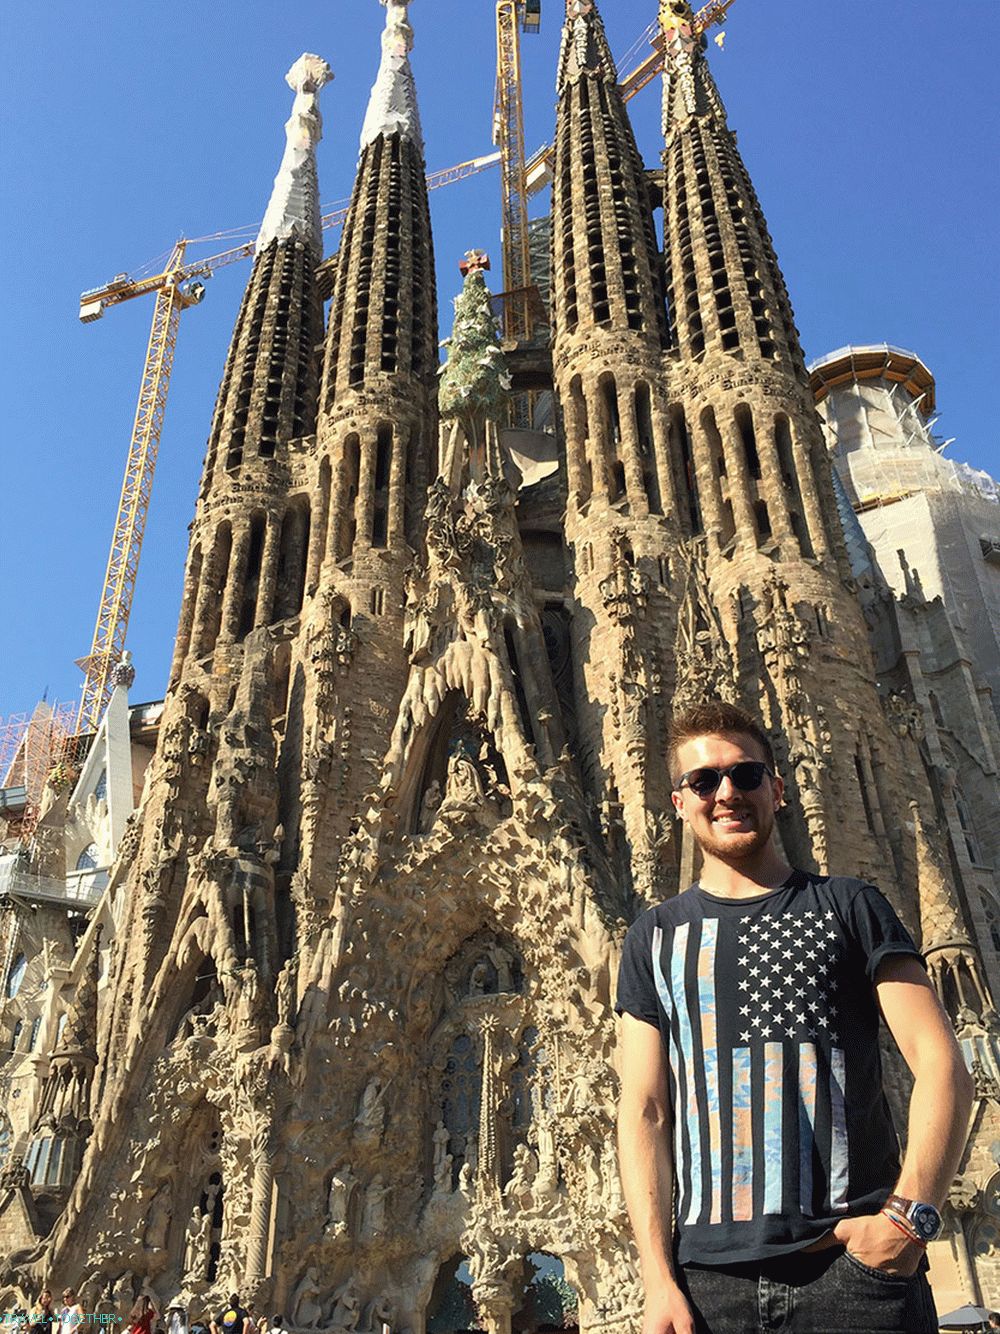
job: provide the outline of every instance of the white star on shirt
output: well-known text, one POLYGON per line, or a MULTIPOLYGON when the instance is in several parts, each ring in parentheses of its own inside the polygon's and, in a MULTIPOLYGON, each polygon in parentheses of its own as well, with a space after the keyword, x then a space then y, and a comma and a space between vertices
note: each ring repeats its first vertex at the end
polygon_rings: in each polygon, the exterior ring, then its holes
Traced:
POLYGON ((741 1041, 745 1043, 749 1042, 751 1039, 751 1034, 747 1032, 741 1033, 741 1041))

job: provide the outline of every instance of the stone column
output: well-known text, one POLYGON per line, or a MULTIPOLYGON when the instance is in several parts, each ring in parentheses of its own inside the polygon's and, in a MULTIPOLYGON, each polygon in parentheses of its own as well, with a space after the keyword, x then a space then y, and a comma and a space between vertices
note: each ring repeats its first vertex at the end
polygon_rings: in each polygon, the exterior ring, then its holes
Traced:
POLYGON ((635 393, 634 386, 626 388, 619 385, 617 389, 620 429, 619 456, 624 466, 626 481, 626 493, 632 515, 639 518, 647 517, 650 511, 639 445, 635 408, 635 393))
POLYGON ((333 463, 333 493, 328 523, 325 564, 330 565, 335 563, 340 557, 344 527, 348 520, 347 511, 347 478, 348 472, 347 459, 341 451, 339 460, 333 463))
POLYGON ((413 447, 415 431, 407 420, 400 420, 395 424, 390 463, 390 471, 388 484, 387 545, 390 549, 396 549, 405 542, 406 474, 406 462, 408 450, 413 447))
POLYGON ((486 1326, 487 1334, 511 1334, 511 1320, 514 1303, 514 1298, 507 1285, 502 1285, 492 1282, 487 1282, 482 1284, 473 1284, 473 1292, 477 1309, 486 1326))
POLYGON ((359 478, 356 505, 357 526, 355 544, 356 550, 367 550, 371 545, 374 499, 375 464, 377 450, 377 436, 375 431, 370 428, 363 433, 361 441, 359 478))
POLYGON ((227 583, 224 595, 221 628, 221 639, 234 640, 238 632, 244 593, 249 551, 250 530, 248 525, 244 524, 237 528, 233 535, 233 546, 227 583))
POLYGON ((262 1067, 252 1067, 238 1089, 238 1096, 249 1104, 249 1150, 253 1171, 244 1281, 247 1288, 251 1289, 269 1277, 274 1198, 275 1164, 279 1149, 280 1128, 290 1104, 290 1091, 284 1078, 262 1067))
POLYGON ((479 1139, 477 1165, 477 1198, 482 1199, 500 1192, 500 1168, 497 1137, 497 1109, 498 1097, 496 1079, 496 1059, 495 1038, 497 1021, 494 1016, 488 1015, 483 1018, 480 1030, 483 1044, 482 1061, 482 1078, 479 1139))
POLYGON ((784 485, 774 437, 774 426, 773 417, 762 418, 751 408, 764 489, 773 535, 785 554, 794 540, 791 528, 788 507, 788 492, 784 485))
POLYGON ((274 620, 296 615, 301 608, 299 593, 300 583, 304 588, 305 565, 307 558, 305 533, 307 520, 307 510, 297 503, 286 514, 282 527, 287 527, 286 563, 284 573, 284 586, 277 590, 274 620))
POLYGON ((584 386, 583 390, 586 406, 589 429, 587 441, 587 457, 591 467, 593 496, 607 501, 609 495, 608 476, 609 464, 607 448, 607 428, 599 394, 595 395, 584 386))
POLYGON ((756 521, 751 498, 751 485, 743 449, 742 437, 730 410, 721 430, 731 501, 733 508, 738 545, 755 547, 757 543, 756 521))
POLYGON ((587 488, 584 468, 582 462, 585 455, 582 415, 572 390, 568 390, 562 402, 564 421, 564 439, 569 498, 579 502, 587 488))
POLYGON ((794 416, 789 416, 789 427, 792 443, 792 453, 797 475, 807 525, 816 558, 822 559, 829 554, 829 545, 823 520, 822 505, 808 446, 803 439, 800 425, 794 416))
POLYGON ((218 603, 222 564, 222 538, 220 528, 216 528, 209 553, 202 566, 202 574, 195 608, 192 640, 194 657, 200 656, 212 650, 214 643, 208 644, 208 631, 219 611, 218 603))
POLYGON ((195 613, 204 558, 200 546, 196 546, 187 570, 180 618, 170 676, 171 684, 177 680, 191 644, 195 618, 195 613))
POLYGON ((712 454, 712 441, 700 418, 692 427, 693 446, 692 452, 698 489, 698 495, 704 528, 708 539, 710 552, 717 552, 721 546, 722 518, 722 505, 721 490, 712 454))
POLYGON ((256 609, 254 619, 254 628, 259 628, 271 623, 273 613, 280 553, 281 523, 275 514, 269 512, 267 516, 256 609))
POLYGON ((331 471, 328 458, 320 464, 319 474, 318 497, 315 512, 312 517, 306 575, 306 591, 307 595, 315 591, 317 586, 326 548, 331 494, 331 471))
POLYGON ((676 482, 671 460, 671 433, 668 414, 660 404, 651 398, 651 411, 655 464, 658 476, 663 513, 676 521, 680 520, 676 482))

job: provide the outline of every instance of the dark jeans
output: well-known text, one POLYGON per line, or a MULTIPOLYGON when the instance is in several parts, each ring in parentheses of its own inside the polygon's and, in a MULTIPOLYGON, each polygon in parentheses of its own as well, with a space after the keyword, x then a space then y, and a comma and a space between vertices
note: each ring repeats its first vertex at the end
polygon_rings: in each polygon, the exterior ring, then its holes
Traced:
POLYGON ((772 1260, 710 1268, 690 1265, 679 1272, 694 1312, 696 1334, 876 1334, 937 1334, 938 1323, 926 1273, 926 1258, 912 1278, 898 1278, 864 1265, 838 1246, 823 1251, 782 1256, 772 1260))

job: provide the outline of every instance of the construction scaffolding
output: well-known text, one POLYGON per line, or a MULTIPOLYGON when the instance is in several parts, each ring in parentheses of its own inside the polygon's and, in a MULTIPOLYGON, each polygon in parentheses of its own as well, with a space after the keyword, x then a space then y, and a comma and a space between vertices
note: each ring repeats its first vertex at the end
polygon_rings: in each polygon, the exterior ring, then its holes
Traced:
POLYGON ((11 796, 10 802, 4 800, 0 815, 7 825, 6 841, 24 841, 33 831, 38 818, 43 790, 54 768, 64 764, 68 770, 76 768, 90 739, 76 735, 77 706, 71 702, 49 704, 43 699, 30 714, 16 714, 0 719, 0 791, 11 796))

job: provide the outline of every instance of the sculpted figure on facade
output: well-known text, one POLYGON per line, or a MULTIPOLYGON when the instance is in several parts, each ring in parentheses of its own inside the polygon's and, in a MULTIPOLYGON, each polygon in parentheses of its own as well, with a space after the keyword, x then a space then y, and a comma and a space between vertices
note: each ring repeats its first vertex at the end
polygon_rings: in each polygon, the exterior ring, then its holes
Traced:
POLYGON ((337 1236, 347 1233, 350 1225, 350 1214, 357 1184, 349 1163, 344 1163, 332 1175, 328 1192, 326 1221, 324 1229, 327 1234, 337 1236))
MULTIPOLYGON (((647 177, 630 129, 596 3, 571 4, 559 60, 550 342, 501 335, 481 253, 470 254, 445 368, 438 374, 434 269, 405 4, 390 0, 387 45, 361 147, 359 177, 336 264, 322 264, 315 166, 317 64, 300 67, 288 148, 227 366, 194 525, 175 665, 142 811, 126 832, 103 915, 117 938, 100 997, 91 1143, 49 1239, 13 1251, 25 1275, 127 1271, 164 1302, 184 1289, 209 1308, 235 1290, 285 1312, 297 1330, 424 1329, 439 1267, 463 1253, 491 1334, 510 1331, 532 1248, 555 1243, 581 1299, 581 1328, 632 1334, 642 1317, 612 1139, 615 1029, 610 991, 624 926, 650 899, 672 895, 698 872, 672 817, 662 749, 669 712, 708 694, 761 707, 790 748, 779 760, 794 792, 781 829, 825 863, 843 855, 830 825, 831 795, 849 791, 859 710, 888 789, 914 783, 915 693, 894 675, 882 719, 846 585, 801 364, 770 252, 745 218, 764 315, 740 308, 739 349, 724 347, 717 288, 701 292, 699 337, 681 235, 692 153, 685 140, 665 169, 665 253, 657 250, 647 177), (523 444, 545 456, 545 476, 518 475, 523 444), (588 254, 607 267, 604 294, 588 254)), ((953 1017, 970 1044, 980 1097, 993 1114, 1000 1099, 985 954, 969 933, 929 945, 935 980, 961 982, 953 1017)), ((720 104, 702 75, 702 49, 684 24, 670 29, 664 105, 674 144, 720 104)), ((851 857, 859 851, 945 931, 931 870, 889 800, 881 824, 899 834, 902 862, 921 862, 922 887, 904 878, 861 818, 836 826, 851 857)), ((989 1249, 986 1164, 966 1166, 968 1243, 989 1249)), ((0 1182, 31 1193, 30 1172, 11 1158, 0 1182)), ((961 781, 947 755, 934 752, 941 792, 961 781)), ((714 164, 709 174, 719 209, 729 207, 714 164)), ((727 291, 747 293, 742 269, 727 291)))

